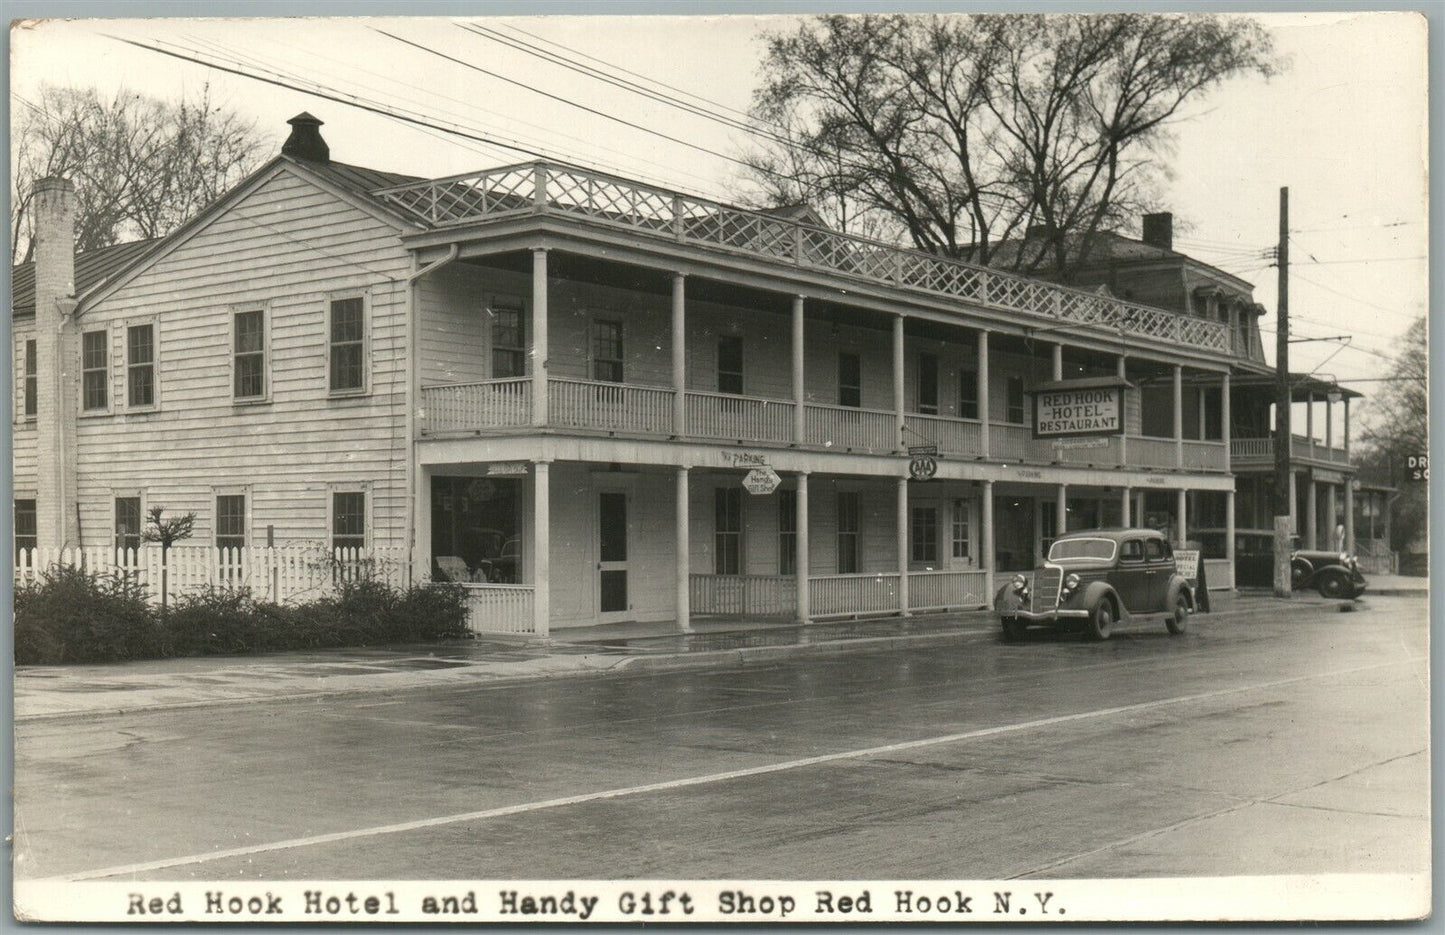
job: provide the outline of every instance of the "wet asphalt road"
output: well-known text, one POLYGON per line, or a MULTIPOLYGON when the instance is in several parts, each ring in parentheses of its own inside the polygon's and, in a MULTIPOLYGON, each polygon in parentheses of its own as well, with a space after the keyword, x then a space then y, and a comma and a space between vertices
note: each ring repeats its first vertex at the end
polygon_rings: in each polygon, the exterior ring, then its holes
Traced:
POLYGON ((162 711, 17 725, 16 877, 75 876, 94 879, 549 879, 553 878, 956 879, 1422 871, 1428 866, 1427 627, 1424 598, 1374 598, 1358 612, 1253 619, 1196 617, 1188 635, 1170 638, 1158 621, 1100 644, 1046 634, 1016 646, 978 638, 924 649, 800 656, 768 667, 607 677, 162 711))

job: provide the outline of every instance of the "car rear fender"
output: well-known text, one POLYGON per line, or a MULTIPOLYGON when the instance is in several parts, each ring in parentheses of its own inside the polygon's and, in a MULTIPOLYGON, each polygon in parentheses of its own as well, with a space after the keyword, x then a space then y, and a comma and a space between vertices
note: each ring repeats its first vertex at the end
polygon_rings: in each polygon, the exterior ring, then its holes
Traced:
POLYGON ((1128 615, 1128 610, 1113 587, 1107 581, 1095 580, 1085 584, 1080 605, 1086 609, 1093 609, 1101 599, 1109 599, 1113 602, 1117 618, 1121 620, 1128 615))

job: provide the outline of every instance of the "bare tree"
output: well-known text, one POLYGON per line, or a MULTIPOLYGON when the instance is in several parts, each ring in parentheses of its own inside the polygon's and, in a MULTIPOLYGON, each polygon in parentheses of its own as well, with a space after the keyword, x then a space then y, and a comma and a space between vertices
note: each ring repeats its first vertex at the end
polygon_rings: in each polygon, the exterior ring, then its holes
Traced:
POLYGON ((1387 371, 1387 378, 1371 396, 1360 414, 1363 425, 1359 443, 1352 452, 1363 477, 1396 485, 1400 492, 1392 501, 1392 550, 1408 551, 1428 530, 1428 484, 1406 480, 1404 467, 1406 456, 1429 453, 1429 360, 1427 319, 1423 317, 1416 320, 1402 336, 1398 351, 1387 371))
POLYGON ((175 543, 192 537, 197 517, 195 513, 191 512, 167 519, 164 515, 164 507, 154 506, 148 511, 147 524, 141 536, 145 541, 158 543, 161 547, 161 597, 163 611, 168 605, 168 553, 175 543))
POLYGON ((831 218, 868 219, 929 252, 1061 275, 1091 248, 1095 233, 1118 226, 1148 202, 1164 168, 1157 157, 1170 143, 1169 127, 1185 103, 1234 75, 1274 73, 1272 40, 1255 21, 1238 17, 1118 13, 1097 15, 825 16, 807 21, 792 32, 770 34, 752 112, 770 139, 749 155, 750 175, 767 200, 816 200, 831 218))
POLYGON ((155 237, 169 232, 241 179, 259 164, 265 145, 253 124, 212 103, 208 88, 191 97, 169 102, 125 91, 105 100, 94 90, 44 86, 35 101, 20 99, 13 128, 10 226, 13 264, 32 259, 33 218, 30 206, 35 183, 43 177, 63 175, 75 182, 77 191, 76 248, 82 252, 126 240, 155 237))

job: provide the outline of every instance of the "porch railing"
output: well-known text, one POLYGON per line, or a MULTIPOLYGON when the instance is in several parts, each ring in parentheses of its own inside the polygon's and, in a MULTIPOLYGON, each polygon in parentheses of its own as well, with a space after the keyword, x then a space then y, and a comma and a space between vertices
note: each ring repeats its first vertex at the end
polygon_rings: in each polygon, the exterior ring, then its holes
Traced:
POLYGON ((688 391, 686 411, 687 419, 686 433, 693 436, 750 441, 791 442, 794 434, 794 404, 790 401, 692 391, 688 391))
POLYGON ((809 404, 806 407, 807 444, 843 451, 891 452, 897 449, 895 413, 891 411, 809 404))
MULTIPOLYGON (((1349 450, 1336 447, 1317 440, 1312 447, 1308 438, 1304 436, 1294 435, 1291 441, 1291 457, 1295 459, 1308 459, 1345 464, 1349 464, 1349 450)), ((1230 445, 1231 456, 1235 461, 1266 460, 1273 458, 1274 446, 1272 438, 1233 438, 1230 445)))
POLYGON ((1229 465, 1228 451, 1222 441, 1184 440, 1183 445, 1184 466, 1185 470, 1227 470, 1229 465))
POLYGON ((898 573, 888 574, 856 574, 813 576, 809 578, 809 595, 810 613, 815 617, 896 612, 900 610, 898 573))
POLYGON ((535 634, 535 623, 533 610, 534 590, 531 585, 467 584, 462 585, 466 593, 467 620, 470 630, 477 634, 535 634))
POLYGON ((796 577, 790 576, 692 574, 689 580, 690 609, 693 614, 744 617, 792 617, 797 611, 796 577))
POLYGON ((942 454, 982 457, 980 422, 920 414, 911 414, 905 417, 905 444, 909 446, 935 444, 942 454))
POLYGON ((374 194, 433 227, 455 227, 527 213, 557 213, 678 243, 699 245, 790 266, 812 269, 899 288, 1089 326, 1113 336, 1123 332, 1179 346, 1238 354, 1225 323, 1190 317, 1092 292, 1043 281, 817 227, 767 213, 742 209, 582 168, 535 162, 379 189, 374 194))
POLYGON ((1130 466, 1161 468, 1176 468, 1178 461, 1175 439, 1165 438, 1130 436, 1127 445, 1127 455, 1130 466))
POLYGON ((519 426, 528 424, 532 417, 532 394, 530 377, 432 386, 422 388, 422 409, 421 430, 428 434, 457 431, 466 431, 487 427, 519 426))
POLYGON ((553 378, 548 381, 549 421, 551 425, 609 431, 625 431, 658 434, 673 434, 673 393, 671 388, 553 378))
POLYGON ((990 602, 985 593, 985 573, 981 570, 971 571, 936 571, 910 572, 908 576, 910 610, 939 610, 980 607, 990 602))

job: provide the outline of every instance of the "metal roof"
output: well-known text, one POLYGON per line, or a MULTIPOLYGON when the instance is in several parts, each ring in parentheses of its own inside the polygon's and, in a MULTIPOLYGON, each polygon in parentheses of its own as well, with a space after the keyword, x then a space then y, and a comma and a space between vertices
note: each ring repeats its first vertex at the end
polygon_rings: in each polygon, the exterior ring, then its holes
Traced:
MULTIPOLYGON (((108 246, 88 251, 77 256, 75 262, 75 294, 80 295, 93 287, 102 283, 160 242, 164 238, 153 238, 108 246)), ((33 261, 12 266, 12 311, 15 316, 33 315, 35 310, 35 271, 33 261)))

